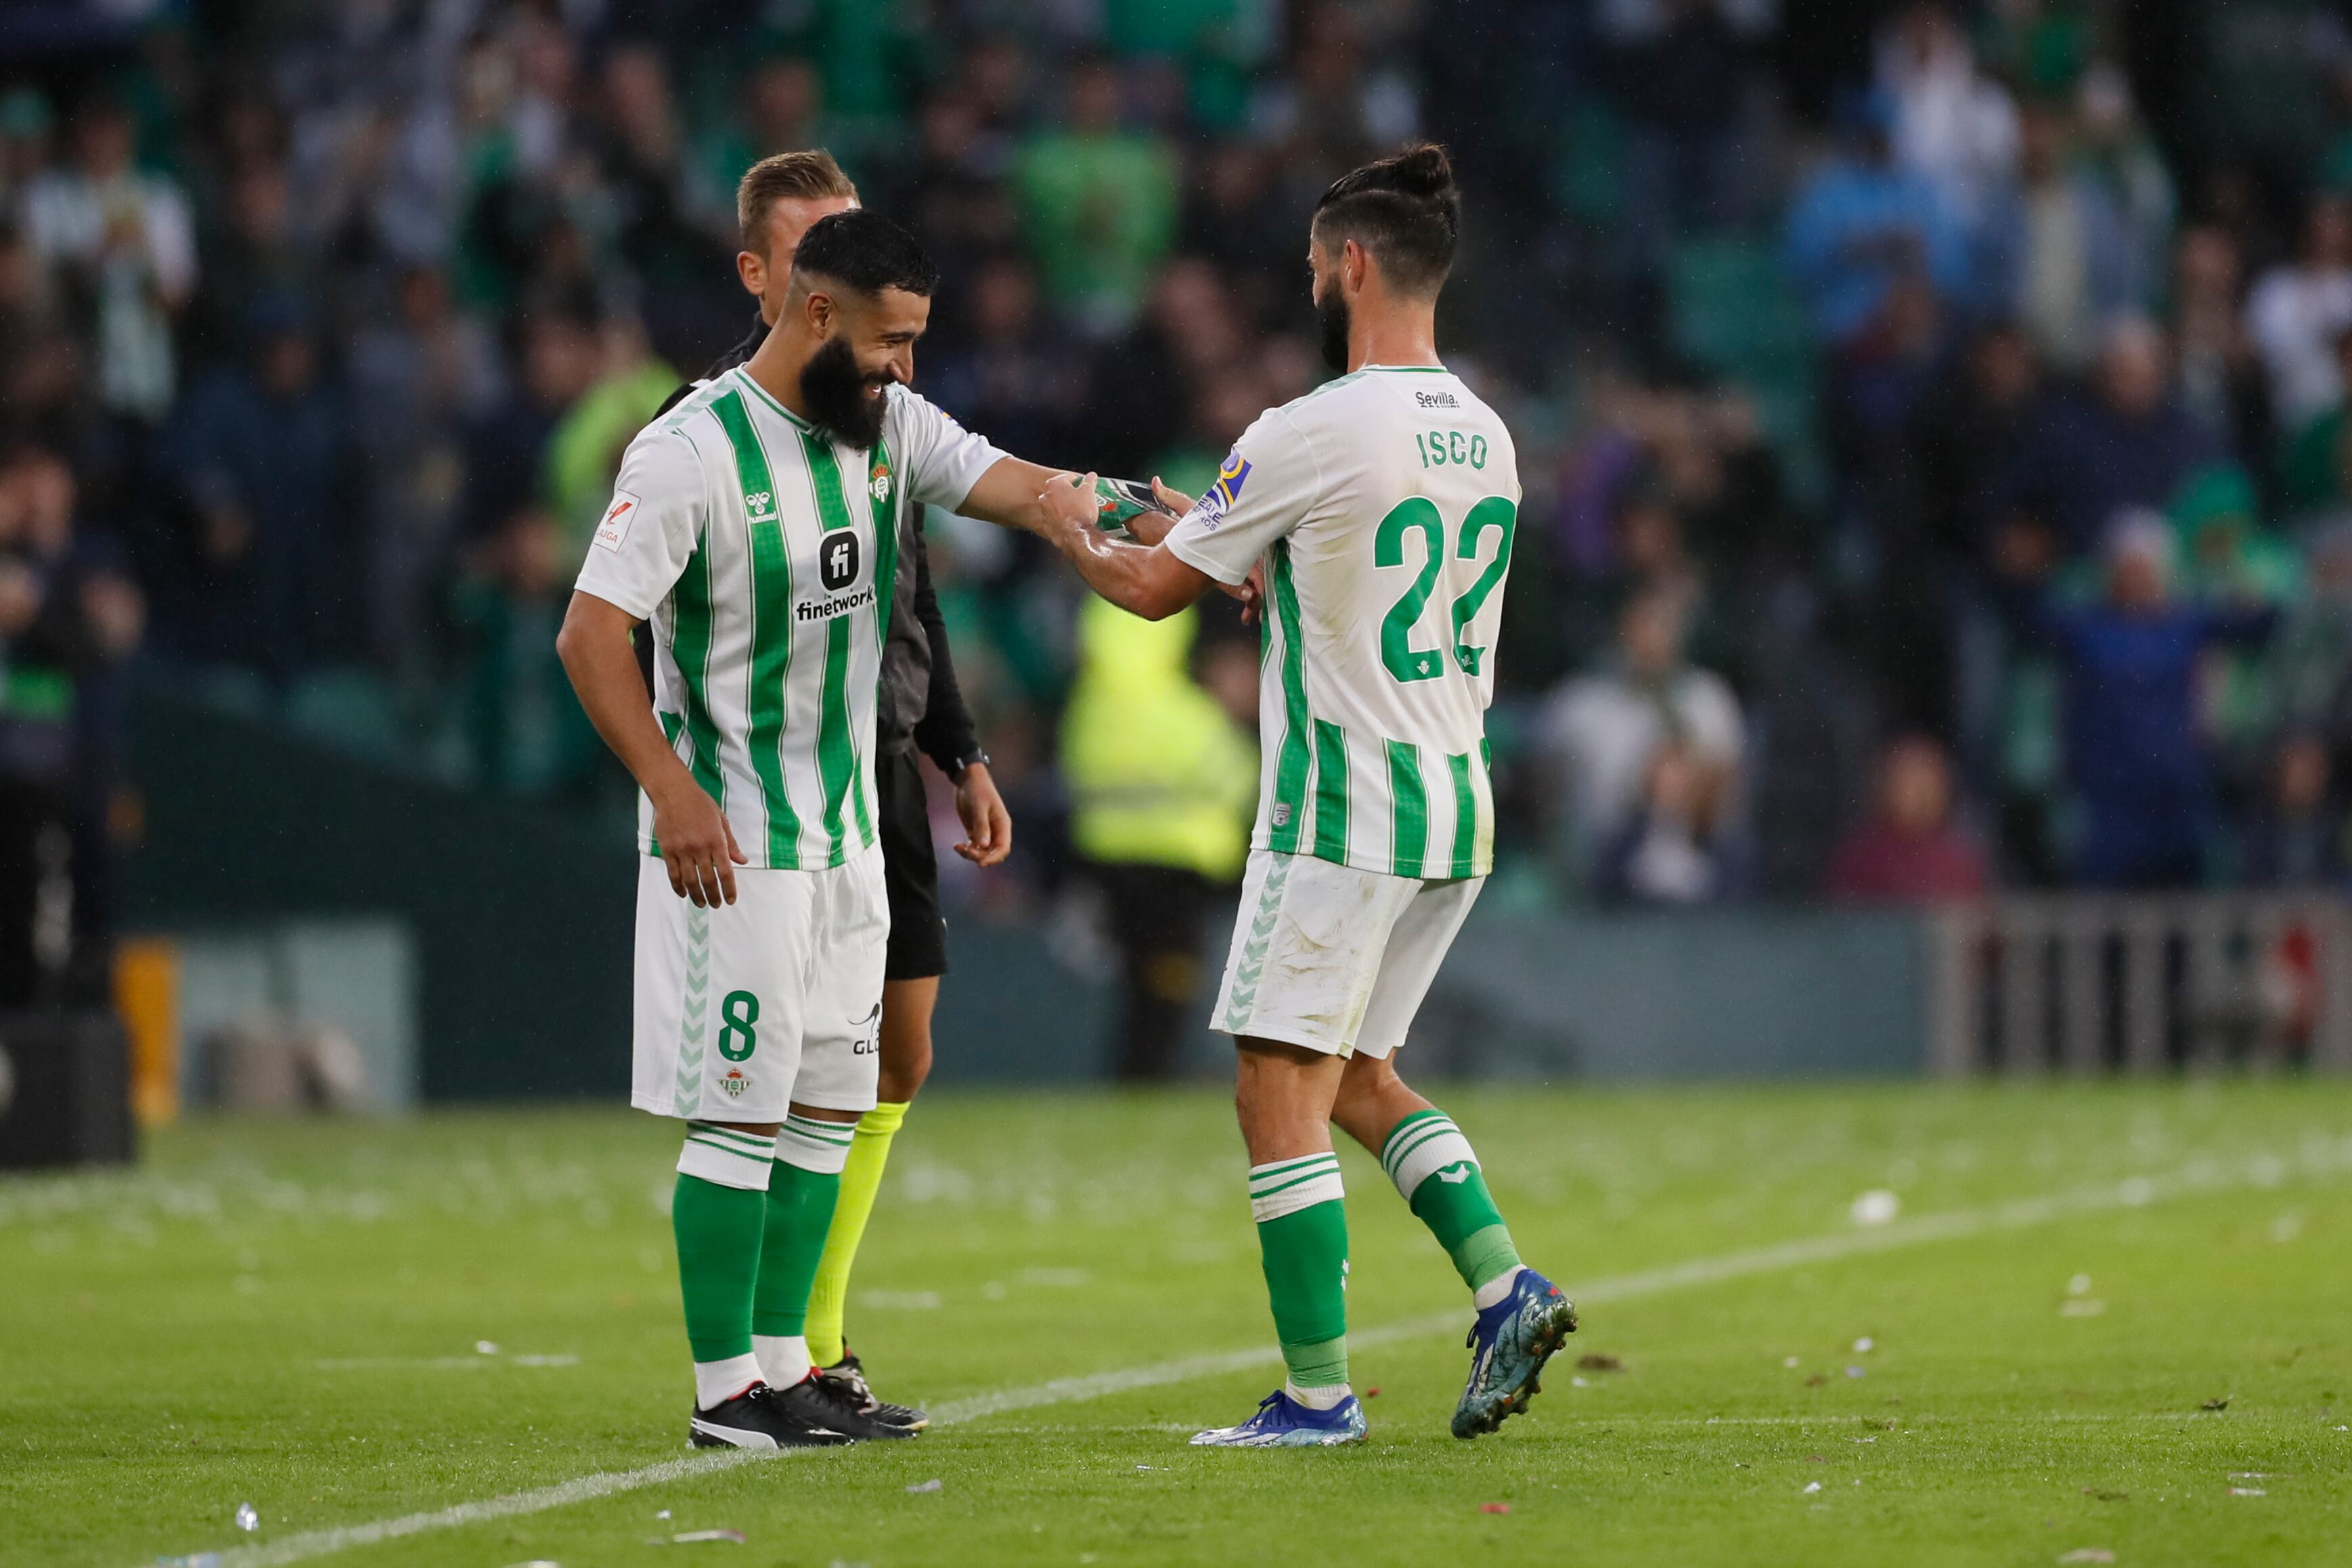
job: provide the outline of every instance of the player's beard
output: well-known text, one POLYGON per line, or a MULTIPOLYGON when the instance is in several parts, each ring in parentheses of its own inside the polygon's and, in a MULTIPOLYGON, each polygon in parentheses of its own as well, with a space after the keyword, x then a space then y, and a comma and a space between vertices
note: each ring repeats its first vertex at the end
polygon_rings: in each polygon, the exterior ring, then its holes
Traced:
POLYGON ((887 373, 868 374, 860 371, 846 337, 835 336, 826 340, 806 361, 799 380, 802 400, 811 421, 853 448, 869 451, 880 442, 887 394, 868 395, 895 379, 887 373))
POLYGON ((1334 282, 1314 299, 1320 332, 1320 347, 1323 359, 1333 371, 1344 373, 1349 370, 1349 342, 1351 321, 1349 308, 1344 293, 1334 278, 1334 282))

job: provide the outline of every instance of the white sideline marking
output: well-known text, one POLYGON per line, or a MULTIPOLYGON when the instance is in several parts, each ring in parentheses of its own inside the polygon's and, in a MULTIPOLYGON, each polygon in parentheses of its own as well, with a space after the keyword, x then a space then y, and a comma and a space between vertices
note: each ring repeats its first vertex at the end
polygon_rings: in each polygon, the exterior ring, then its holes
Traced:
MULTIPOLYGON (((2265 1155, 2231 1164, 2209 1157, 2163 1176, 2145 1176, 1859 1230, 1840 1232, 1583 1282, 1568 1292, 1581 1305, 1621 1301, 1911 1246, 2045 1225, 2059 1220, 2245 1187, 2275 1188, 2294 1174, 2317 1179, 2352 1168, 2352 1136, 2307 1142, 2294 1162, 2265 1155)), ((217 1568, 274 1568, 389 1540, 548 1511, 778 1456, 720 1449, 629 1470, 595 1473, 551 1486, 383 1521, 305 1532, 217 1553, 217 1568)), ((932 1410, 933 1426, 948 1426, 1001 1413, 1086 1400, 1279 1364, 1278 1349, 1263 1347, 1202 1355, 1004 1390, 942 1403, 932 1410)), ((1414 1318, 1349 1334, 1351 1351, 1462 1330, 1465 1314, 1457 1311, 1414 1318)))

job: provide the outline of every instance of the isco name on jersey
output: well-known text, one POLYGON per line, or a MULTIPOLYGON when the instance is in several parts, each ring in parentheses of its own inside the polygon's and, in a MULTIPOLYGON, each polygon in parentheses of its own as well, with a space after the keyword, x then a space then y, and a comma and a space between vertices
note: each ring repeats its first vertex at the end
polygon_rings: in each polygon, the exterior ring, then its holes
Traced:
POLYGON ((1321 858, 1387 873, 1442 879, 1486 874, 1491 868, 1494 811, 1483 716, 1494 691, 1491 661, 1520 496, 1513 445, 1499 418, 1451 373, 1435 367, 1368 367, 1259 417, 1221 466, 1216 482, 1166 538, 1171 552, 1223 582, 1240 583, 1262 559, 1267 570, 1262 715, 1264 769, 1255 847, 1321 858))

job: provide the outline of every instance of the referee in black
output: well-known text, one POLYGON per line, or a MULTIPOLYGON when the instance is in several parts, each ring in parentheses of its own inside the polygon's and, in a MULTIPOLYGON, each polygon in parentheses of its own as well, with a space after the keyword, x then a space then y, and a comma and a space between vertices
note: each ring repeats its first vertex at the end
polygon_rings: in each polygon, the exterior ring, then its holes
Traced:
MULTIPOLYGON (((840 1383, 869 1416, 919 1427, 927 1423, 921 1412, 876 1400, 841 1328, 847 1282, 894 1136, 932 1063, 931 1021, 946 962, 945 934, 926 789, 916 754, 927 755, 954 786, 956 809, 968 836, 955 852, 983 869, 1001 863, 1010 853, 1013 826, 958 685, 929 570, 919 507, 909 507, 899 540, 893 604, 881 670, 875 770, 890 924, 878 1040, 878 1103, 858 1123, 807 1316, 806 1338, 823 1376, 840 1383)), ((819 218, 858 204, 856 188, 827 152, 779 152, 754 164, 739 183, 737 205, 744 248, 737 257, 739 277, 761 304, 761 319, 745 340, 709 369, 709 377, 745 361, 757 350, 783 299, 800 235, 819 218)), ((650 642, 638 642, 650 689, 650 642)), ((693 391, 690 383, 671 395, 662 413, 693 391)))

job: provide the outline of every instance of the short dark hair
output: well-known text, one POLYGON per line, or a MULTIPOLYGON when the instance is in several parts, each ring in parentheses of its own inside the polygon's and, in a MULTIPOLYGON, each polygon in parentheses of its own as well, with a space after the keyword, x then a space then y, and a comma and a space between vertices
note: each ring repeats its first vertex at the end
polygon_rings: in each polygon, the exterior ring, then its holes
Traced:
POLYGON ((1461 204, 1447 156, 1439 145, 1423 143, 1358 169, 1333 182, 1318 203, 1310 229, 1317 243, 1332 246, 1352 237, 1374 257, 1390 285, 1409 295, 1434 295, 1449 273, 1458 241, 1461 204))
POLYGON ((856 201, 858 191, 828 151, 814 150, 780 152, 759 160, 740 177, 736 196, 738 220, 745 247, 765 256, 768 243, 768 220, 778 202, 788 200, 815 200, 835 196, 856 201))
POLYGON ((816 276, 869 296, 892 287, 929 298, 938 286, 940 271, 911 235, 894 222, 869 209, 855 208, 822 217, 804 233, 794 258, 794 276, 816 276))

